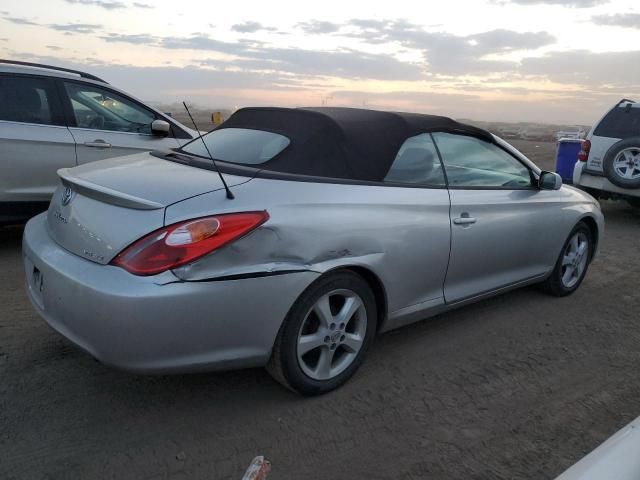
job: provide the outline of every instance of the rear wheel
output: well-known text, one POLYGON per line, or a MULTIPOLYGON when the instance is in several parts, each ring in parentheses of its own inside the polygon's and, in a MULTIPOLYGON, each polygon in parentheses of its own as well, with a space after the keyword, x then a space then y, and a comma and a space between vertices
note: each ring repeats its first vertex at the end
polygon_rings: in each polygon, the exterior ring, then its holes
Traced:
POLYGON ((274 378, 288 388, 304 395, 318 395, 334 389, 346 382, 358 369, 375 335, 377 318, 377 312, 375 298, 367 283, 358 275, 345 271, 340 271, 323 278, 312 285, 298 298, 286 318, 277 337, 269 364, 267 368, 274 378))
POLYGON ((603 165, 604 171, 608 179, 614 184, 620 187, 629 189, 640 188, 640 138, 636 137, 628 139, 622 140, 613 145, 605 155, 603 165))
POLYGON ((572 231, 564 245, 553 271, 549 277, 542 285, 543 289, 554 296, 565 296, 571 294, 578 288, 585 277, 592 254, 593 244, 591 232, 587 225, 580 221, 572 231))

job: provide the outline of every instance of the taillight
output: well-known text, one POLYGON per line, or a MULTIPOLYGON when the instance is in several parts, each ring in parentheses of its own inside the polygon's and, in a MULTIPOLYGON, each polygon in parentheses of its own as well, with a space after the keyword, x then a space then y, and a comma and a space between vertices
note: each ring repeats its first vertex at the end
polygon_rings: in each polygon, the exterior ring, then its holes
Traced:
POLYGON ((174 224, 155 231, 143 237, 127 247, 112 260, 111 264, 122 268, 133 274, 143 276, 156 274, 191 262, 241 237, 264 223, 270 217, 266 211, 225 214, 200 218, 174 224))
POLYGON ((585 140, 582 142, 582 146, 580 151, 578 154, 578 160, 581 161, 586 162, 588 159, 589 154, 591 146, 591 144, 590 140, 585 140))

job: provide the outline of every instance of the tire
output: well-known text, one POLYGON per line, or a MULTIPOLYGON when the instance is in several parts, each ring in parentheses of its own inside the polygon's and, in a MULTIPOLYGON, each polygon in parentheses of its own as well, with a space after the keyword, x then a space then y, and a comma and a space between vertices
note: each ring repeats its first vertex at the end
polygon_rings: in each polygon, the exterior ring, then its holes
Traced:
POLYGON ((627 198, 627 202, 633 207, 637 209, 640 209, 640 197, 636 198, 627 198))
POLYGON ((628 189, 640 188, 640 137, 634 137, 628 139, 622 140, 614 144, 607 152, 604 157, 603 167, 605 175, 614 185, 628 189))
POLYGON ((588 269, 593 252, 593 240, 591 232, 588 226, 583 222, 579 222, 570 233, 562 248, 555 266, 551 274, 541 285, 544 291, 554 296, 561 297, 569 295, 576 291, 582 282, 588 269), (571 253, 575 248, 574 239, 578 238, 578 246, 581 246, 583 240, 587 243, 579 258, 574 257, 569 264, 565 263, 570 261, 571 253), (569 275, 569 268, 573 268, 574 275, 569 275), (574 271, 576 268, 580 268, 579 272, 574 271))
POLYGON ((356 274, 348 271, 336 271, 316 281, 303 292, 289 311, 277 336, 267 370, 281 384, 293 391, 308 396, 326 393, 344 384, 358 369, 375 337, 378 314, 374 295, 366 281, 356 274), (303 336, 314 341, 305 342, 303 336), (339 321, 347 318, 344 325, 339 321), (352 311, 351 315, 340 316, 352 311), (301 353, 308 348, 307 353, 301 353))

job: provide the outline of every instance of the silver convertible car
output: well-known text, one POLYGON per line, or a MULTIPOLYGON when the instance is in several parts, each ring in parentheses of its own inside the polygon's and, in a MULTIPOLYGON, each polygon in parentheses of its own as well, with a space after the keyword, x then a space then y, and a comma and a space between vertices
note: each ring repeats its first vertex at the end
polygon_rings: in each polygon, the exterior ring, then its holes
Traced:
POLYGON ((179 149, 136 154, 59 170, 60 183, 47 212, 32 219, 25 228, 23 246, 28 294, 36 310, 55 330, 106 364, 137 372, 173 372, 265 366, 280 383, 304 395, 321 394, 342 385, 358 368, 377 334, 516 287, 538 283, 558 297, 577 290, 595 253, 603 230, 603 217, 596 200, 581 191, 562 185, 558 174, 542 171, 507 143, 485 131, 444 117, 343 108, 245 108, 238 111, 218 128, 179 149))

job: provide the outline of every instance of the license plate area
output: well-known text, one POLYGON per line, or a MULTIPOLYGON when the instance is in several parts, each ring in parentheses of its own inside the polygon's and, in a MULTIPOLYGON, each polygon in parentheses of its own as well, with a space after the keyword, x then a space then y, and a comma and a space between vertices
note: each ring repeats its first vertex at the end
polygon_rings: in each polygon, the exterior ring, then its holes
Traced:
POLYGON ((44 283, 44 277, 42 271, 34 265, 28 257, 25 257, 25 273, 27 276, 27 285, 33 299, 41 309, 44 309, 43 299, 44 283))

